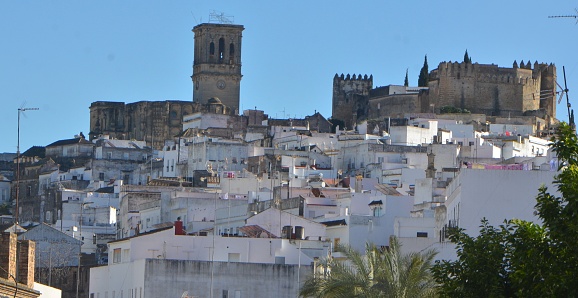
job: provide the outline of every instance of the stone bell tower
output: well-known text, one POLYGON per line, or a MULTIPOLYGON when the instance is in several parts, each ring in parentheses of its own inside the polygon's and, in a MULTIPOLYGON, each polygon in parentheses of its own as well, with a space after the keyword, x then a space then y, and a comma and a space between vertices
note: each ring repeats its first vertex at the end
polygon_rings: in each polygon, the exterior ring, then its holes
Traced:
POLYGON ((240 82, 242 77, 241 70, 241 46, 243 26, 241 25, 209 23, 204 23, 198 25, 193 28, 194 36, 194 52, 193 75, 191 76, 193 84, 193 102, 203 104, 207 104, 209 99, 214 97, 219 98, 222 103, 238 114, 240 104, 240 82))

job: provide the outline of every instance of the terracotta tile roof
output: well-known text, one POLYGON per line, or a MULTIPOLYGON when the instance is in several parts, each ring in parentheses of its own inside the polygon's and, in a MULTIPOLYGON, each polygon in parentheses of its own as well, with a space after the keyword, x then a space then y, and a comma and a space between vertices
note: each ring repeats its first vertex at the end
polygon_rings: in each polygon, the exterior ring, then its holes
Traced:
POLYGON ((249 226, 240 227, 239 230, 246 235, 251 238, 278 238, 277 236, 257 225, 247 225, 249 226))
POLYGON ((386 195, 397 196, 402 196, 402 194, 398 192, 395 188, 389 185, 385 184, 379 184, 375 185, 375 187, 377 190, 386 195))

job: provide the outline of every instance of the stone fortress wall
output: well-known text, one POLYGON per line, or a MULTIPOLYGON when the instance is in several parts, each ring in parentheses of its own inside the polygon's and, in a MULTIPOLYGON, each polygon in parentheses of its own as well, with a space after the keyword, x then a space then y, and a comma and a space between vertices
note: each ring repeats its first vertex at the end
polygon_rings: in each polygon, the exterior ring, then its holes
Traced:
POLYGON ((437 69, 430 71, 429 88, 397 86, 393 85, 373 88, 373 76, 349 75, 334 76, 333 83, 332 118, 344 121, 346 128, 352 129, 359 120, 382 119, 388 117, 401 118, 406 113, 440 113, 440 109, 447 106, 466 110, 473 113, 504 117, 523 116, 541 117, 551 123, 555 122, 556 110, 556 68, 553 64, 522 62, 514 62, 511 69, 492 64, 440 62, 437 69))
POLYGON ((337 119, 344 120, 346 128, 350 129, 354 126, 357 119, 361 116, 367 115, 368 111, 368 101, 370 92, 373 88, 373 76, 361 75, 354 75, 347 74, 347 76, 335 74, 333 81, 332 114, 332 118, 337 119))
POLYGON ((429 104, 434 106, 437 111, 444 106, 451 106, 463 109, 467 109, 473 113, 481 113, 494 116, 520 116, 529 111, 543 110, 545 114, 551 117, 555 117, 555 95, 556 69, 554 65, 535 62, 533 68, 529 61, 526 65, 522 61, 519 66, 515 61, 512 68, 503 68, 493 64, 489 65, 451 62, 443 62, 439 64, 438 68, 430 72, 428 99, 429 104))
POLYGON ((109 135, 111 138, 133 140, 143 140, 157 149, 162 148, 165 140, 171 139, 182 131, 182 124, 183 116, 188 115, 193 113, 193 102, 187 101, 174 101, 142 101, 133 103, 113 102, 101 101, 93 102, 90 107, 90 141, 101 135, 109 135))

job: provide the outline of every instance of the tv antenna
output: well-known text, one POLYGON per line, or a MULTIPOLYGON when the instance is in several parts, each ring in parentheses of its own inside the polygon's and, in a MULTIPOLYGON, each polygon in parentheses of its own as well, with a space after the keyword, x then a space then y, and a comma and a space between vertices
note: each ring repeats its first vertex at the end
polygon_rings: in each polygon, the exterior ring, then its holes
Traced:
POLYGON ((574 15, 562 15, 552 16, 548 16, 548 18, 573 18, 577 19, 577 22, 576 22, 578 25, 578 9, 575 9, 576 14, 574 15))
POLYGON ((214 10, 210 12, 209 17, 209 23, 228 24, 233 24, 234 20, 234 17, 225 15, 226 14, 222 12, 218 12, 214 10))
POLYGON ((31 110, 39 110, 39 108, 25 108, 26 102, 24 102, 18 109, 17 137, 17 153, 16 157, 17 161, 16 182, 16 186, 15 193, 16 197, 15 200, 14 223, 17 224, 19 223, 19 199, 20 193, 19 195, 20 185, 20 158, 21 160, 20 153, 20 121, 21 115, 25 117, 25 112, 31 110))
POLYGON ((560 104, 563 97, 566 95, 566 103, 568 111, 569 122, 568 123, 573 127, 575 126, 574 121, 573 109, 572 111, 571 109, 571 105, 569 101, 568 91, 566 79, 565 68, 563 65, 563 68, 564 87, 563 87, 557 82, 556 81, 557 86, 562 90, 556 93, 560 94, 560 96, 558 100, 558 104, 560 104))

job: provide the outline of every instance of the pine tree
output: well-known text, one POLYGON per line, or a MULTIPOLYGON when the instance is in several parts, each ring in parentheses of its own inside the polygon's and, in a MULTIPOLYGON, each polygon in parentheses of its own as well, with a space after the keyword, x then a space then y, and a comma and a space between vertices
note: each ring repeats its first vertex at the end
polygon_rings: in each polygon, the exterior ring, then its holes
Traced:
POLYGON ((406 69, 405 79, 404 82, 404 86, 407 87, 409 86, 408 75, 408 69, 406 69))
POLYGON ((427 59, 427 55, 425 55, 424 63, 422 68, 421 69, 418 80, 418 86, 421 87, 426 87, 428 86, 429 78, 429 73, 427 59))
POLYGON ((471 63, 471 58, 469 57, 467 49, 466 50, 464 56, 464 62, 467 63, 471 63))

